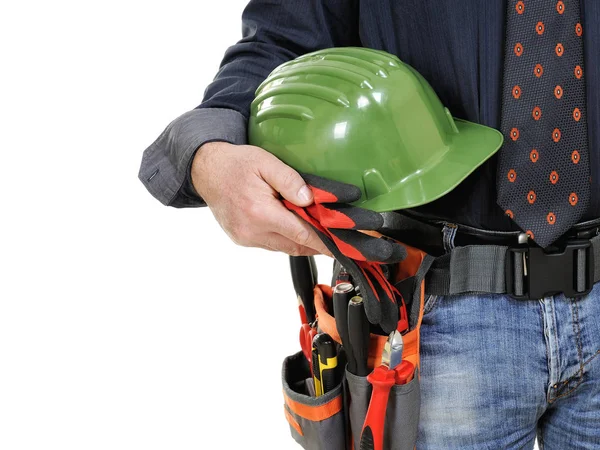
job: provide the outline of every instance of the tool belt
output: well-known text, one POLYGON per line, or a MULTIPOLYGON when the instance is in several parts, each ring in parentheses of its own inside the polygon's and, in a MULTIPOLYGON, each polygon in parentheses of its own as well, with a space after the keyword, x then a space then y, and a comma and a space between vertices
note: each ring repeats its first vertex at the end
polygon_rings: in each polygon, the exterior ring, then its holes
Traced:
POLYGON ((578 224, 550 248, 544 249, 528 243, 527 235, 520 232, 495 232, 476 229, 468 226, 420 220, 396 213, 384 213, 385 224, 382 233, 397 238, 401 236, 403 242, 416 245, 437 256, 426 277, 426 293, 433 295, 456 295, 475 292, 483 293, 506 294, 521 300, 540 299, 546 296, 561 293, 570 298, 574 298, 586 295, 600 279, 600 218, 578 224))
MULTIPOLYGON (((368 364, 369 377, 356 375, 347 370, 345 349, 341 346, 336 356, 334 382, 322 380, 321 393, 315 396, 315 371, 320 369, 311 364, 311 342, 317 333, 325 333, 340 345, 343 340, 336 325, 332 303, 333 290, 331 286, 315 285, 312 295, 317 320, 310 323, 301 309, 303 324, 301 339, 303 350, 285 359, 282 376, 285 403, 284 412, 293 437, 303 448, 312 450, 373 449, 413 450, 416 444, 420 410, 419 361, 420 328, 423 312, 425 295, 453 295, 474 292, 506 294, 518 299, 538 299, 550 294, 563 293, 568 297, 579 297, 587 294, 600 279, 600 219, 577 225, 552 248, 545 250, 529 244, 526 236, 518 232, 491 232, 443 222, 426 222, 395 213, 384 213, 385 224, 381 231, 386 237, 424 248, 428 252, 406 245, 408 257, 399 263, 386 267, 387 276, 402 295, 408 312, 409 329, 402 337, 404 344, 402 359, 414 365, 414 374, 407 383, 392 385, 384 407, 379 403, 379 414, 370 419, 374 400, 372 375, 380 365, 388 337, 374 327, 369 331, 368 364), (374 422, 383 429, 383 442, 375 443, 364 438, 365 430, 374 422)), ((334 267, 333 286, 341 268, 338 263, 334 267)))
MULTIPOLYGON (((304 323, 300 341, 305 349, 285 359, 282 372, 283 391, 285 402, 284 411, 292 436, 303 448, 313 450, 341 450, 379 448, 399 450, 413 450, 416 444, 420 411, 419 360, 420 327, 423 314, 425 289, 424 277, 433 259, 423 251, 407 246, 408 258, 388 269, 391 280, 402 295, 407 307, 409 322, 408 332, 403 334, 402 362, 411 368, 410 381, 400 384, 393 383, 384 407, 373 405, 374 411, 367 416, 373 394, 373 381, 366 376, 360 376, 350 373, 346 368, 346 356, 341 346, 337 355, 335 385, 330 385, 325 393, 315 396, 314 372, 319 369, 311 366, 305 347, 316 333, 325 333, 340 345, 342 341, 332 313, 332 287, 320 284, 314 287, 313 297, 317 320, 311 324, 304 323), (368 421, 373 428, 383 427, 383 447, 374 442, 359 444, 368 421)), ((379 367, 388 337, 371 328, 368 339, 368 370, 379 367)), ((301 312, 302 319, 306 323, 306 316, 301 312)))

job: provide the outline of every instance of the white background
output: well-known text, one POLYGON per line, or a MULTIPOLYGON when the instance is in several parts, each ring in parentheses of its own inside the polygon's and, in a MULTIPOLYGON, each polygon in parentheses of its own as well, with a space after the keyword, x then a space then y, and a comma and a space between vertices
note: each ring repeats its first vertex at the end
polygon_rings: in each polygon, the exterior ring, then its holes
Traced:
MULTIPOLYGON (((252 448, 295 449, 283 413, 280 379, 280 360, 299 349, 297 308, 285 255, 236 247, 221 230, 208 209, 177 210, 163 206, 149 195, 136 177, 142 152, 174 117, 198 105, 227 47, 241 37, 240 15, 247 0, 96 1, 49 1, 13 2, 0 13, 1 62, 0 83, 1 164, 0 303, 0 449, 153 449, 252 448)), ((330 259, 319 257, 320 282, 329 282, 330 259)))

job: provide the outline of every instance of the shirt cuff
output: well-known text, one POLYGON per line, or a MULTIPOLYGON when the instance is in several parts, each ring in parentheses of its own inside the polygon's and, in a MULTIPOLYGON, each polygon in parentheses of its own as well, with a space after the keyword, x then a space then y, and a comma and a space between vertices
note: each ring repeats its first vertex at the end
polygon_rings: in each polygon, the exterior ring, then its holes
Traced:
POLYGON ((138 177, 152 195, 165 205, 177 207, 197 207, 206 205, 196 192, 192 185, 190 171, 192 161, 197 149, 205 143, 213 141, 222 141, 237 145, 243 145, 247 143, 247 119, 240 113, 231 109, 215 108, 200 108, 187 112, 171 122, 155 142, 144 151, 138 177))

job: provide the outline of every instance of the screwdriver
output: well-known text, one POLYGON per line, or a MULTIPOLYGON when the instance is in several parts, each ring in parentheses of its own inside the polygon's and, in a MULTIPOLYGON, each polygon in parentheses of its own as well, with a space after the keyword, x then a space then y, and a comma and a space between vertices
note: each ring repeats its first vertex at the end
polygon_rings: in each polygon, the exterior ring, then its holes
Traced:
POLYGON ((344 347, 347 358, 348 370, 349 372, 354 374, 356 371, 356 360, 354 356, 349 334, 348 319, 348 311, 350 299, 355 296, 355 291, 354 287, 351 283, 343 282, 336 285, 333 291, 333 301, 334 315, 337 329, 342 341, 342 346, 344 347))
POLYGON ((370 324, 365 313, 363 300, 361 296, 354 296, 350 301, 348 308, 348 318, 349 338, 350 342, 356 362, 356 371, 355 375, 363 377, 369 375, 368 358, 370 338, 370 324))
POLYGON ((335 388, 337 382, 336 371, 338 363, 336 347, 332 338, 327 333, 321 333, 316 335, 313 341, 312 357, 313 369, 313 376, 315 388, 315 395, 318 397, 325 394, 335 388))

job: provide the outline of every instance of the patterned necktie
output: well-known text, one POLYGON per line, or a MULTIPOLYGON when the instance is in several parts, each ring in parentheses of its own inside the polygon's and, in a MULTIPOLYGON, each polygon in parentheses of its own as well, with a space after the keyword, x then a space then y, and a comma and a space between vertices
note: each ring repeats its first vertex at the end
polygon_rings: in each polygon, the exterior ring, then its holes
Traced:
POLYGON ((590 200, 590 181, 583 55, 583 34, 579 0, 509 0, 508 4, 501 129, 505 137, 505 144, 500 152, 497 177, 498 203, 515 222, 541 247, 547 247, 576 223, 586 211, 590 200))

